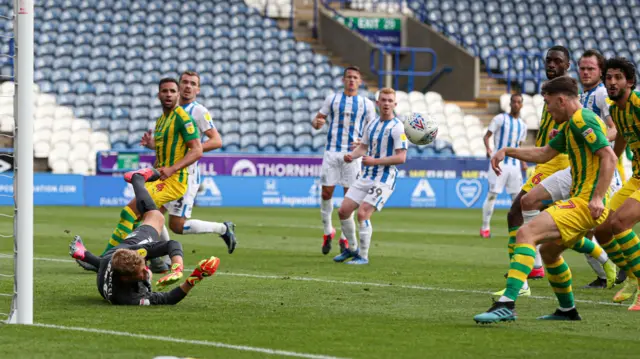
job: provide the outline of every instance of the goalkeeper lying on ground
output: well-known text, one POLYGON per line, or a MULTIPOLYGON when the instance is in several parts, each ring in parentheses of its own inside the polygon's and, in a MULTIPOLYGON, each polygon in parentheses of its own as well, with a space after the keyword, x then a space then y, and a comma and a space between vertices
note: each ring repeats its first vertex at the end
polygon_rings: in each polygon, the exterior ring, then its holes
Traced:
POLYGON ((70 253, 72 257, 89 263, 99 268, 97 280, 98 290, 102 296, 112 304, 117 305, 157 305, 176 304, 182 300, 196 283, 205 277, 213 275, 219 264, 219 258, 213 257, 200 261, 196 268, 183 284, 168 292, 151 292, 151 273, 146 266, 146 260, 167 255, 171 258, 172 264, 171 271, 157 282, 159 286, 164 287, 177 282, 183 277, 183 253, 181 244, 177 241, 159 242, 159 233, 162 229, 165 221, 163 216, 154 203, 144 185, 148 181, 153 181, 158 179, 160 175, 156 169, 144 169, 139 171, 130 172, 125 175, 125 180, 132 183, 137 200, 137 208, 141 211, 143 223, 135 230, 119 245, 111 249, 101 258, 86 250, 80 237, 76 236, 70 246, 70 253))

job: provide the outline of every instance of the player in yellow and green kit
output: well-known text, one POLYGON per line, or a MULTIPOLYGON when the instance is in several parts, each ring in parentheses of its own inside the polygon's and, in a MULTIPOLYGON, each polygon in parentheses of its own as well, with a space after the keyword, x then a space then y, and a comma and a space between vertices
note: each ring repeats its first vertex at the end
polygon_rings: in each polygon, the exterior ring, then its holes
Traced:
POLYGON ((616 164, 616 157, 606 137, 606 125, 593 111, 583 108, 578 96, 578 82, 569 76, 561 76, 547 82, 542 89, 548 111, 559 124, 566 123, 558 134, 542 148, 505 148, 496 153, 491 162, 496 174, 500 172, 499 164, 506 156, 537 163, 545 163, 560 153, 567 152, 570 159, 572 183, 569 200, 557 202, 518 230, 514 252, 510 265, 505 292, 489 310, 474 317, 477 323, 491 323, 516 320, 515 302, 524 283, 533 267, 536 254, 536 245, 540 245, 540 253, 548 273, 548 279, 560 305, 554 313, 538 318, 544 320, 582 320, 576 309, 572 289, 572 274, 562 255, 565 249, 570 248, 590 230, 606 221, 608 211, 607 194, 616 164))
POLYGON ((611 211, 608 220, 596 229, 596 236, 609 256, 627 275, 623 288, 614 295, 613 302, 621 302, 627 300, 635 294, 636 298, 628 310, 640 311, 640 305, 637 294, 640 277, 640 241, 632 229, 634 225, 640 221, 640 92, 634 90, 636 83, 636 70, 633 63, 623 58, 613 58, 606 61, 605 84, 611 101, 610 112, 618 133, 614 145, 614 151, 620 157, 627 146, 633 154, 632 164, 633 174, 624 185, 611 199, 611 211))
MULTIPOLYGON (((198 130, 192 117, 181 107, 177 106, 179 97, 179 88, 177 80, 170 78, 165 78, 160 81, 158 97, 162 105, 163 114, 156 122, 154 134, 156 158, 154 166, 160 172, 161 176, 159 180, 144 184, 154 202, 158 208, 169 202, 183 197, 187 189, 188 172, 187 167, 199 159, 203 152, 198 130)), ((120 213, 120 220, 109 240, 104 252, 118 245, 133 231, 134 223, 138 220, 140 213, 136 207, 135 197, 120 213)), ((84 269, 93 269, 83 264, 79 263, 84 269)))
MULTIPOLYGON (((507 220, 509 233, 508 250, 510 259, 512 257, 516 239, 516 234, 518 230, 525 222, 523 215, 521 203, 521 199, 538 184, 544 179, 556 172, 564 169, 569 166, 569 161, 566 154, 561 153, 546 163, 543 163, 536 166, 533 174, 529 177, 519 193, 513 201, 507 216, 507 220)), ((566 75, 570 65, 570 53, 565 47, 557 45, 550 48, 547 52, 545 58, 545 69, 546 75, 549 80, 566 75)), ((547 105, 544 105, 538 133, 536 139, 536 147, 541 148, 545 147, 549 140, 549 136, 552 132, 563 129, 564 124, 555 123, 547 109, 547 105)), ((544 276, 544 271, 541 266, 541 262, 538 255, 536 259, 537 264, 531 276, 533 278, 540 278, 544 276)), ((521 295, 530 295, 530 291, 527 283, 525 283, 521 295)), ((501 295, 502 291, 495 293, 501 295)))

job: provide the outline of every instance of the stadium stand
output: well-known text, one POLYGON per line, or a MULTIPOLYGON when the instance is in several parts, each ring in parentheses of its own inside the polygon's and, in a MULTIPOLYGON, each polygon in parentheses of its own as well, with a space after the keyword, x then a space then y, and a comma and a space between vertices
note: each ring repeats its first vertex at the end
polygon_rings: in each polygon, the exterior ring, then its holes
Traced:
MULTIPOLYGON (((135 2, 94 0, 50 0, 36 6, 35 80, 39 89, 36 117, 36 155, 49 158, 49 165, 55 173, 91 173, 95 168, 95 151, 99 149, 140 149, 139 139, 160 114, 156 87, 160 77, 177 75, 187 69, 198 71, 202 76, 200 102, 210 109, 223 138, 226 152, 301 153, 322 152, 326 131, 313 131, 308 124, 320 107, 325 96, 341 86, 342 67, 332 65, 326 56, 313 53, 309 44, 295 40, 291 31, 279 29, 276 22, 239 0, 220 0, 207 2, 144 0, 135 2), (84 135, 75 135, 80 128, 84 135)), ((439 141, 427 148, 412 148, 413 155, 451 155, 454 151, 463 154, 473 153, 471 143, 439 141)), ((462 123, 463 114, 451 108, 455 121, 445 122, 446 106, 441 102, 430 104, 422 94, 422 108, 431 108, 441 121, 444 139, 448 127, 462 123)), ((291 9, 272 4, 263 8, 267 16, 283 17, 291 9)), ((0 5, 0 13, 10 14, 10 4, 0 5)), ((2 64, 0 71, 10 73, 12 68, 2 64)), ((363 88, 360 93, 371 98, 373 94, 363 88)), ((6 22, 4 30, 11 31, 11 22, 6 22)), ((252 5, 263 6, 265 1, 257 1, 252 5)), ((8 82, 3 89, 14 88, 8 82)))
MULTIPOLYGON (((530 0, 519 2, 508 1, 432 0, 349 0, 350 8, 370 11, 411 13, 466 48, 469 52, 482 58, 491 70, 505 72, 509 70, 508 57, 491 55, 499 51, 514 51, 534 53, 541 53, 554 44, 566 46, 572 53, 573 60, 577 61, 583 51, 587 49, 598 49, 605 57, 622 56, 632 59, 636 63, 640 63, 640 41, 638 36, 640 25, 635 20, 640 14, 640 2, 633 0, 620 0, 604 1, 560 0, 548 1, 530 0)), ((517 71, 525 71, 525 75, 530 79, 535 77, 537 70, 542 80, 546 79, 541 63, 530 56, 526 69, 522 57, 515 57, 513 65, 517 71)), ((525 93, 534 93, 536 89, 530 80, 521 85, 525 93)), ((575 65, 570 74, 577 78, 577 69, 575 65)))

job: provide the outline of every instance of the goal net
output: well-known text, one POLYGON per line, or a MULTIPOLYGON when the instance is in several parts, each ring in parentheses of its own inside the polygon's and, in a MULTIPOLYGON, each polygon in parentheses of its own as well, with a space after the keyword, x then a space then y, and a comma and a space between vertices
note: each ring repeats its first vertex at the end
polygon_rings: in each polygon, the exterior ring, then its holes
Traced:
POLYGON ((32 324, 33 320, 33 126, 34 88, 33 75, 34 69, 33 0, 14 0, 12 4, 8 2, 0 3, 0 153, 13 161, 3 161, 4 164, 13 163, 13 171, 0 172, 0 176, 13 178, 13 188, 0 188, 0 196, 6 197, 13 202, 13 207, 1 207, 0 216, 0 320, 10 323, 25 324, 32 324))

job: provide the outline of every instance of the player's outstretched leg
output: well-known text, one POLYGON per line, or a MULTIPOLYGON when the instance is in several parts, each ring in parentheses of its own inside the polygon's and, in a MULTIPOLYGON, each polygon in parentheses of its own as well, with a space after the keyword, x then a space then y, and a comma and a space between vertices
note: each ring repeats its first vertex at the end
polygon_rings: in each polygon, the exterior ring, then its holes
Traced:
POLYGON ((575 306, 574 296, 572 290, 572 275, 569 267, 565 262, 563 258, 560 254, 564 251, 564 247, 560 245, 552 243, 545 243, 540 248, 547 271, 550 284, 559 302, 559 308, 552 314, 539 317, 540 320, 564 320, 573 321, 582 320, 575 306))
POLYGON ((235 235, 235 224, 232 222, 223 222, 226 227, 226 231, 221 237, 224 241, 228 248, 228 253, 231 254, 233 253, 237 245, 237 241, 235 235))
POLYGON ((142 216, 148 211, 157 210, 158 208, 145 187, 145 183, 154 181, 160 178, 160 174, 155 168, 146 168, 137 171, 127 172, 124 177, 125 181, 130 182, 133 187, 136 199, 136 205, 137 209, 142 216))
POLYGON ((80 236, 75 235, 73 241, 69 244, 70 251, 69 253, 71 257, 75 259, 77 263, 81 265, 85 269, 97 272, 100 265, 100 259, 87 250, 80 236), (90 268, 96 268, 94 269, 87 269, 84 265, 90 266, 90 268))
POLYGON ((482 226, 480 232, 480 236, 483 238, 491 238, 490 228, 491 218, 493 214, 495 205, 497 198, 498 194, 493 192, 489 192, 486 198, 482 208, 482 226))

